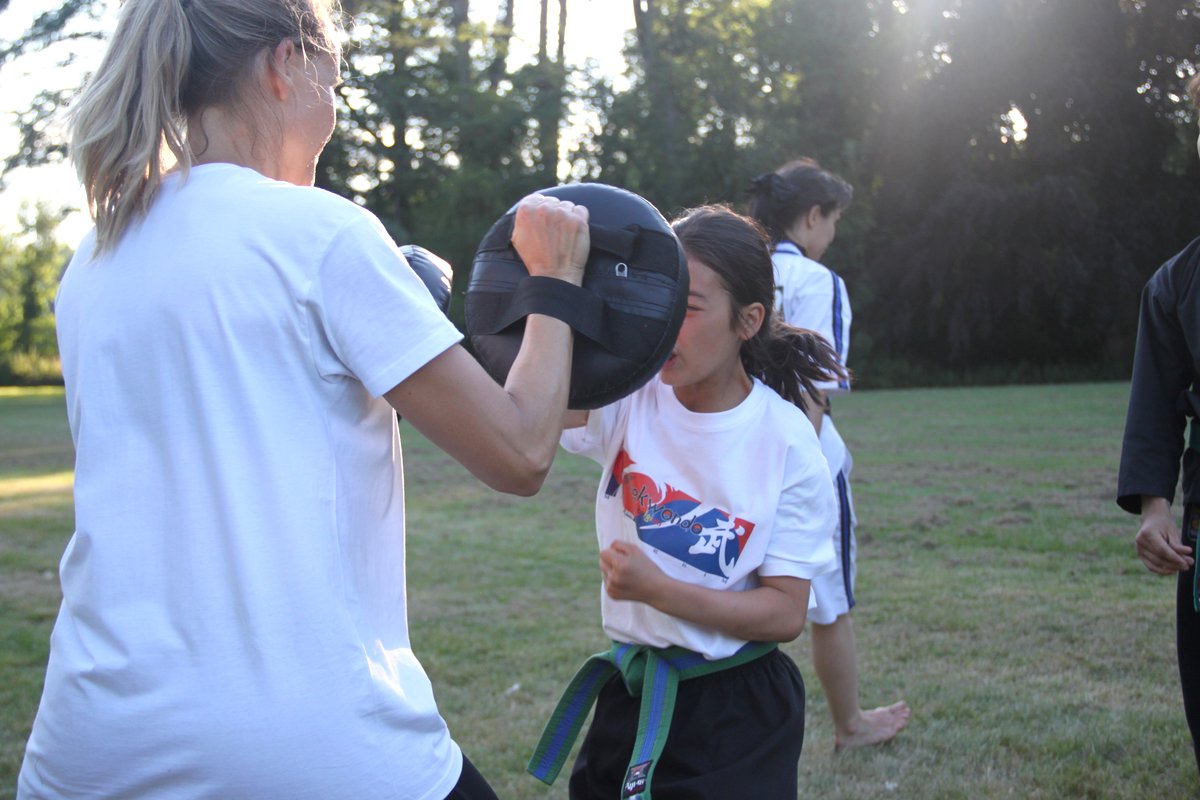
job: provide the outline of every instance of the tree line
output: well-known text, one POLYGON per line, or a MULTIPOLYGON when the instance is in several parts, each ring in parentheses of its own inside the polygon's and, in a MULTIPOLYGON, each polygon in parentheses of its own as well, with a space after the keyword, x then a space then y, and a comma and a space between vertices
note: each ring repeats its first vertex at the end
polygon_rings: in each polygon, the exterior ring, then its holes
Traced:
MULTIPOLYGON (((589 64, 567 63, 564 44, 580 0, 539 0, 537 50, 532 62, 517 66, 510 56, 517 7, 511 0, 401 0, 343 0, 350 21, 341 122, 318 166, 318 183, 373 210, 399 242, 418 242, 452 261, 461 295, 475 246, 491 223, 525 193, 564 181, 603 181, 640 193, 668 214, 707 201, 744 206, 751 178, 799 155, 812 156, 853 183, 856 197, 824 262, 845 277, 856 310, 850 362, 862 386, 1128 377, 1140 287, 1155 268, 1196 234, 1194 197, 1200 185, 1194 113, 1182 89, 1200 62, 1200 0, 604 0, 632 3, 634 25, 623 44, 628 70, 620 82, 589 64), (571 118, 588 121, 583 131, 567 131, 571 118)), ((100 0, 72 0, 39 19, 24 37, 0 45, 0 72, 31 50, 68 43, 100 0)), ((47 135, 45 121, 67 101, 62 92, 46 91, 19 122, 26 135, 5 168, 61 157, 62 143, 47 135)))

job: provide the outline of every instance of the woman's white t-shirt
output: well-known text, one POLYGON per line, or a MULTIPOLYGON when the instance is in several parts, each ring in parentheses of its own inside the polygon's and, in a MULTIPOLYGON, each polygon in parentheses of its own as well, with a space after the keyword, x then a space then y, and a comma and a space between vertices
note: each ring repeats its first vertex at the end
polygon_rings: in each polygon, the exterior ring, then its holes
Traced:
POLYGON ((64 274, 56 309, 69 419, 77 451, 75 482, 76 528, 60 564, 63 602, 52 636, 46 685, 19 779, 18 797, 261 798, 396 798, 443 800, 461 772, 461 755, 436 707, 429 682, 410 646, 406 612, 403 474, 395 414, 381 396, 460 339, 373 215, 331 193, 268 180, 250 169, 215 163, 193 168, 186 181, 169 175, 146 217, 95 261, 89 236, 64 274))
MULTIPOLYGON (((787 576, 808 579, 834 568, 832 536, 838 525, 837 505, 831 477, 812 426, 800 410, 756 379, 747 399, 731 410, 715 413, 693 413, 679 402, 672 389, 656 378, 633 395, 589 414, 588 425, 563 432, 562 446, 598 461, 604 467, 596 498, 596 527, 601 551, 616 541, 636 543, 669 577, 717 590, 740 591, 758 586, 758 576, 787 576)), ((716 660, 734 654, 745 642, 706 627, 671 616, 641 602, 614 600, 601 590, 603 629, 612 640, 661 647, 680 645, 716 660)))

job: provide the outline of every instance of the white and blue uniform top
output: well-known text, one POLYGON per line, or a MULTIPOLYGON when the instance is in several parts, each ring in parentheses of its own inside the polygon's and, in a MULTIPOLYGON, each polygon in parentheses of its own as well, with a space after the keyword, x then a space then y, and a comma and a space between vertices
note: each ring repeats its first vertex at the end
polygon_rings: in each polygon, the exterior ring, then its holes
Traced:
MULTIPOLYGON (((795 242, 783 240, 775 245, 772 257, 775 270, 777 311, 786 323, 820 333, 834 348, 843 367, 847 362, 852 314, 845 283, 835 272, 807 256, 795 242)), ((828 412, 822 422, 819 435, 821 449, 836 485, 840 511, 840 521, 835 539, 839 568, 836 573, 819 576, 812 580, 812 593, 818 607, 810 611, 809 619, 816 624, 830 624, 855 605, 853 589, 855 572, 856 546, 853 534, 855 519, 849 481, 854 460, 828 412)), ((849 392, 849 380, 818 382, 816 386, 830 395, 849 392)))
MULTIPOLYGON (((845 282, 835 272, 816 261, 807 257, 797 244, 789 240, 783 240, 775 245, 772 258, 775 271, 776 295, 776 308, 782 319, 790 324, 816 331, 826 338, 836 351, 843 366, 847 364, 852 313, 845 282)), ((830 394, 849 391, 849 381, 843 380, 818 384, 819 388, 830 394)))

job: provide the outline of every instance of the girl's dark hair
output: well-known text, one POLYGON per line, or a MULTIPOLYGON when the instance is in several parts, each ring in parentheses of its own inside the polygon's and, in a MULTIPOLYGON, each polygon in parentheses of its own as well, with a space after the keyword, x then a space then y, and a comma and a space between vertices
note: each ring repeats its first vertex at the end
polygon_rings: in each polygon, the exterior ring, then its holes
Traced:
POLYGON ((774 305, 774 274, 768 239, 760 224, 722 205, 708 205, 686 211, 671 224, 688 256, 713 270, 731 297, 733 313, 730 326, 736 326, 743 308, 757 302, 765 309, 763 322, 756 335, 742 343, 740 354, 742 363, 748 374, 759 379, 785 399, 803 409, 807 407, 806 397, 816 391, 815 382, 849 378, 836 353, 821 334, 786 324, 776 316, 774 305))
POLYGON ((786 238, 787 232, 802 215, 807 214, 812 207, 817 206, 824 217, 836 210, 845 209, 853 198, 853 187, 838 175, 823 168, 812 158, 801 158, 786 164, 775 171, 760 175, 753 180, 750 190, 749 214, 765 228, 773 243, 786 238))

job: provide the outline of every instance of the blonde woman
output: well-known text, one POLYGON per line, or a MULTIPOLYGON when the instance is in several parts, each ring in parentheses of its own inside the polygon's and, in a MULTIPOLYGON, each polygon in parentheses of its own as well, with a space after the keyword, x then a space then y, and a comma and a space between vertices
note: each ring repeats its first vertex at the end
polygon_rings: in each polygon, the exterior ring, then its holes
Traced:
MULTIPOLYGON (((69 418, 76 449, 76 529, 60 564, 63 601, 53 634, 45 687, 19 779, 18 797, 491 799, 495 795, 453 742, 409 642, 405 601, 403 482, 394 410, 494 489, 523 495, 538 491, 555 453, 567 398, 571 335, 564 322, 533 315, 506 387, 497 386, 474 362, 373 215, 313 186, 316 159, 332 132, 340 60, 338 12, 331 0, 127 0, 107 55, 73 111, 72 149, 96 222, 65 273, 56 306, 69 418)), ((579 283, 588 247, 585 208, 534 195, 521 202, 514 240, 531 273, 579 283)))

